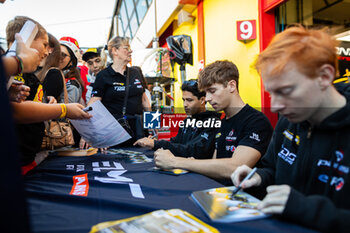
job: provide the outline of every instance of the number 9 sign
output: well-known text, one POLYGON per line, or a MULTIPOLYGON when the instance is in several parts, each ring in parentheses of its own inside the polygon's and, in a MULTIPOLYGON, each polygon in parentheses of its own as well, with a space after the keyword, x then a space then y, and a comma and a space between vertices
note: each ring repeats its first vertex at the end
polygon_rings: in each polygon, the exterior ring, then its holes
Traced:
POLYGON ((245 20, 243 21, 237 21, 237 40, 241 40, 242 41, 256 39, 256 20, 245 20))

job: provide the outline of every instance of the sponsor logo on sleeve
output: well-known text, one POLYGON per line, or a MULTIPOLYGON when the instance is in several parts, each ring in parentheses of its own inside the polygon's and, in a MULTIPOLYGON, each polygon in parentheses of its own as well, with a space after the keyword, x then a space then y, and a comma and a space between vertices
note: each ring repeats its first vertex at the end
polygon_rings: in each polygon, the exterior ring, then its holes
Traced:
POLYGON ((260 142, 260 139, 258 134, 256 133, 252 133, 252 134, 249 138, 257 141, 260 142))

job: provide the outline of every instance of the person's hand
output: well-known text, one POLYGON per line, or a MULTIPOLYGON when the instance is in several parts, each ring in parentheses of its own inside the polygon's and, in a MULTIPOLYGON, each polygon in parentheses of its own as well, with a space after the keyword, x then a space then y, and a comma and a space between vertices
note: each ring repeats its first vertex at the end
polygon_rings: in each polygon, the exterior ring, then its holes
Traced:
POLYGON ((154 154, 154 160, 157 167, 164 169, 172 169, 176 167, 175 163, 176 159, 176 157, 169 151, 171 150, 158 149, 154 154))
POLYGON ((24 83, 16 80, 13 80, 13 81, 8 92, 9 97, 10 101, 12 101, 20 103, 25 100, 30 93, 30 88, 27 86, 23 84, 24 83))
POLYGON ((40 58, 39 53, 37 50, 29 47, 24 43, 21 36, 17 33, 15 36, 16 42, 17 40, 16 52, 17 56, 21 58, 23 63, 23 68, 22 72, 24 73, 28 73, 33 72, 36 70, 40 63, 42 59, 40 58))
POLYGON ((67 113, 66 117, 72 119, 88 119, 92 117, 89 113, 82 110, 84 107, 83 105, 76 103, 69 103, 71 104, 66 104, 67 109, 67 113))
POLYGON ((82 149, 88 149, 90 147, 88 143, 82 138, 81 137, 79 144, 79 148, 82 149))
POLYGON ((282 214, 284 210, 289 197, 291 191, 291 187, 288 185, 272 185, 267 187, 267 194, 265 198, 258 204, 257 208, 266 214, 282 214))
MULTIPOLYGON (((82 138, 81 138, 79 144, 79 149, 87 149, 91 146, 82 138)), ((101 153, 106 153, 108 148, 109 147, 104 147, 106 148, 99 148, 101 153)))
POLYGON ((108 149, 108 147, 104 147, 106 148, 99 148, 100 152, 104 154, 106 154, 108 149))
POLYGON ((152 149, 154 146, 154 139, 153 139, 149 137, 147 137, 149 138, 145 137, 143 138, 142 138, 136 141, 133 145, 135 146, 137 145, 143 147, 148 147, 152 149))
POLYGON ((52 96, 47 96, 48 104, 56 104, 57 102, 57 100, 52 96))
MULTIPOLYGON (((249 174, 252 169, 246 165, 242 165, 237 168, 236 169, 231 175, 231 179, 233 183, 236 187, 239 186, 239 185, 245 177, 249 174)), ((261 183, 261 177, 256 172, 250 179, 241 184, 241 187, 244 189, 249 188, 255 186, 259 186, 261 183)))

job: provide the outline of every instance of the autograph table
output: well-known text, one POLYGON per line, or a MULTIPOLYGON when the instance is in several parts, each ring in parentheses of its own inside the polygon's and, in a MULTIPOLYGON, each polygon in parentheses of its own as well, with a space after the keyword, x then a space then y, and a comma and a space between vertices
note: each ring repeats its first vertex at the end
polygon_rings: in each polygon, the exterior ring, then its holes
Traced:
MULTIPOLYGON (((101 222, 122 219, 144 214, 155 210, 177 208, 187 211, 222 232, 315 232, 303 227, 271 218, 253 221, 227 224, 212 222, 190 198, 191 192, 210 188, 223 187, 220 183, 201 175, 194 173, 189 173, 177 176, 156 172, 151 170, 154 166, 154 162, 132 164, 120 159, 116 155, 96 154, 96 155, 80 157, 50 156, 30 173, 25 176, 25 188, 27 196, 33 232, 52 233, 62 233, 89 232, 92 226, 101 222)), ((136 151, 141 151, 152 159, 153 151, 137 148, 124 148, 136 151)))

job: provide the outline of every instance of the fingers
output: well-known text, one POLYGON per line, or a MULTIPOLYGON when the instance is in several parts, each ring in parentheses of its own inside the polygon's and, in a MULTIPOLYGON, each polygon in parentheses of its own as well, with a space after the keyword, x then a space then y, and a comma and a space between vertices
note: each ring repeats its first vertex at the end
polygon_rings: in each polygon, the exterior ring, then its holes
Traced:
POLYGON ((15 36, 15 40, 16 40, 18 44, 24 44, 23 40, 20 34, 18 33, 16 33, 15 36))
POLYGON ((85 140, 82 138, 81 138, 79 143, 79 147, 80 149, 84 149, 85 145, 85 140))
POLYGON ((158 156, 163 153, 164 153, 165 150, 162 148, 159 149, 154 152, 154 157, 156 160, 157 156, 158 156))
POLYGON ((16 53, 21 59, 23 63, 23 72, 32 72, 36 70, 40 63, 41 59, 39 55, 39 52, 35 49, 31 48, 24 44, 24 43, 21 36, 17 33, 15 36, 15 37, 17 44, 16 49, 16 53))
POLYGON ((104 148, 100 148, 100 149, 102 153, 106 153, 108 148, 106 147, 104 148))
POLYGON ((142 138, 138 140, 132 145, 136 146, 137 145, 142 147, 143 146, 144 146, 143 140, 142 139, 144 138, 142 138))
POLYGON ((30 89, 28 86, 24 85, 23 86, 23 82, 19 82, 14 80, 15 81, 11 84, 11 88, 9 90, 9 97, 11 101, 14 101, 20 103, 26 100, 27 96, 31 95, 30 94, 30 89))
POLYGON ((290 191, 290 187, 287 185, 271 185, 266 188, 267 193, 271 194, 274 193, 278 192, 283 193, 289 193, 290 191))
POLYGON ((252 169, 246 165, 243 165, 239 167, 232 173, 231 178, 231 179, 233 183, 236 187, 240 185, 241 184, 241 186, 244 189, 250 188, 251 187, 260 185, 261 181, 261 177, 256 173, 248 180, 244 181, 242 184, 241 183, 248 174, 250 173, 252 169))
POLYGON ((259 209, 263 212, 267 214, 279 214, 283 213, 284 210, 289 197, 290 191, 291 190, 290 186, 286 185, 275 185, 267 187, 267 191, 268 193, 261 203, 259 203, 258 208, 259 209))
POLYGON ((253 177, 248 180, 244 181, 241 185, 243 189, 246 189, 257 185, 257 181, 255 175, 257 175, 256 173, 253 177))
POLYGON ((285 207, 283 206, 270 206, 268 207, 267 207, 260 209, 263 213, 268 214, 282 214, 284 210, 285 207))
POLYGON ((67 118, 74 119, 88 119, 92 117, 89 113, 82 110, 83 108, 83 106, 79 104, 75 103, 70 103, 72 104, 66 104, 67 110, 67 118))
POLYGON ((231 175, 231 179, 234 185, 237 186, 239 185, 244 178, 246 176, 247 176, 252 169, 245 165, 243 165, 236 168, 236 169, 231 175))
POLYGON ((57 102, 57 100, 52 96, 47 96, 47 97, 49 101, 48 103, 51 104, 56 104, 57 102))

